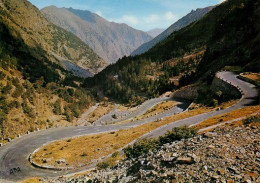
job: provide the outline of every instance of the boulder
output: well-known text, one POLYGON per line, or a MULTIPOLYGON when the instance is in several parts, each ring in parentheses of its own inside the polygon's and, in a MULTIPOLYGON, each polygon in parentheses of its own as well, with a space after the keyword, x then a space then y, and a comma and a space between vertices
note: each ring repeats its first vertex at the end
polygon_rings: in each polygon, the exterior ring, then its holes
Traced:
POLYGON ((178 157, 176 160, 177 163, 180 164, 193 164, 194 162, 193 158, 191 157, 178 157))
POLYGON ((217 135, 217 133, 209 132, 207 132, 203 134, 203 137, 210 138, 216 137, 217 135))

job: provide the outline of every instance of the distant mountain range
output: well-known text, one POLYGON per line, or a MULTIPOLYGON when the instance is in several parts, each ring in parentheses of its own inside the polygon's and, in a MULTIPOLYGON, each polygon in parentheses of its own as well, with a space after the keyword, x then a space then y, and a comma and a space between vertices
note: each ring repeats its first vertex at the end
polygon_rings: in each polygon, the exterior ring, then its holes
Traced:
POLYGON ((63 28, 79 37, 83 41, 89 45, 99 56, 110 63, 114 63, 121 57, 130 55, 134 50, 144 43, 152 40, 152 37, 146 33, 132 28, 125 24, 120 24, 108 21, 96 14, 86 10, 78 10, 70 8, 58 8, 54 6, 50 6, 40 10, 43 14, 48 20, 54 24, 63 28))
POLYGON ((79 67, 84 70, 85 68, 86 73, 79 76, 90 76, 94 73, 97 73, 108 64, 101 58, 87 45, 77 37, 69 32, 59 27, 54 25, 46 20, 39 10, 29 2, 24 0, 11 0, 9 1, 2 1, 5 2, 1 6, 1 12, 0 16, 3 22, 11 31, 15 35, 19 36, 24 42, 27 46, 31 48, 30 52, 31 52, 38 57, 47 57, 48 59, 61 65, 68 70, 72 71, 76 75, 78 74, 72 66, 79 67), (66 67, 65 61, 71 62, 70 67, 66 67))
POLYGON ((131 54, 132 56, 137 55, 139 55, 146 52, 153 47, 158 43, 165 39, 171 34, 175 31, 177 31, 198 20, 202 18, 206 14, 214 8, 214 6, 210 6, 210 7, 196 9, 195 11, 193 10, 188 14, 169 27, 169 28, 160 34, 152 40, 146 43, 145 43, 138 48, 131 54))
POLYGON ((149 31, 147 31, 148 34, 154 38, 156 37, 164 31, 166 30, 164 29, 157 28, 153 29, 149 31))

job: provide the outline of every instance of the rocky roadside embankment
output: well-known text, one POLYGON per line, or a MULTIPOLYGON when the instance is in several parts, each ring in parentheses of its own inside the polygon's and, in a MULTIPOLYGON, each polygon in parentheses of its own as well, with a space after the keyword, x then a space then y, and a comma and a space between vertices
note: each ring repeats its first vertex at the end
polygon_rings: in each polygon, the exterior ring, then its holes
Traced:
POLYGON ((73 177, 67 178, 61 178, 53 180, 44 180, 48 182, 58 182, 62 183, 69 182, 177 182, 219 182, 228 183, 243 182, 247 183, 260 182, 260 127, 246 127, 218 127, 213 131, 187 140, 177 141, 170 144, 166 144, 160 148, 157 152, 150 152, 146 155, 137 159, 131 160, 126 160, 121 162, 112 169, 100 170, 93 171, 86 176, 73 177))

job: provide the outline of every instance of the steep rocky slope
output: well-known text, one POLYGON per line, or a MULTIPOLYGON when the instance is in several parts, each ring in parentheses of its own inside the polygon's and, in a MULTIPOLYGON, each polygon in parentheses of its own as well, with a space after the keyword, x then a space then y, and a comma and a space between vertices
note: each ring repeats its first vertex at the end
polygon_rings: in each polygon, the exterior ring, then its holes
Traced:
POLYGON ((214 8, 215 7, 208 7, 204 8, 200 8, 195 10, 193 10, 188 14, 169 27, 168 29, 164 31, 149 42, 145 43, 138 48, 131 54, 132 56, 137 55, 144 53, 156 45, 156 44, 165 39, 171 34, 175 31, 177 31, 198 20, 202 18, 206 14, 214 8))
POLYGON ((246 182, 257 183, 260 181, 259 166, 259 139, 260 127, 254 126, 251 127, 240 126, 236 127, 218 127, 212 132, 208 132, 202 135, 199 135, 192 138, 172 142, 165 144, 159 148, 154 150, 151 150, 144 155, 137 158, 127 159, 120 162, 112 168, 108 168, 104 170, 97 170, 90 171, 84 174, 72 177, 63 177, 51 179, 52 178, 43 180, 50 183, 57 182, 61 183, 70 182, 130 182, 159 182, 166 183, 171 182, 175 183, 198 182, 226 182, 230 183, 241 182, 246 182))
POLYGON ((98 15, 86 10, 78 10, 70 8, 58 8, 54 6, 50 6, 45 8, 41 10, 44 16, 50 21, 56 25, 61 27, 71 32, 77 36, 91 47, 97 54, 110 63, 114 63, 120 58, 126 55, 128 55, 133 51, 139 46, 153 38, 146 33, 135 29, 130 27, 125 24, 120 24, 108 21, 98 15))
POLYGON ((39 10, 26 0, 3 0, 1 4, 0 3, 1 9, 1 15, 2 20, 8 27, 16 36, 20 36, 27 45, 33 49, 35 49, 34 53, 39 56, 39 55, 48 57, 51 60, 61 65, 64 65, 62 61, 67 60, 74 64, 92 72, 96 73, 102 69, 106 64, 103 60, 94 53, 93 50, 84 43, 78 38, 72 34, 50 23, 44 18, 39 10), (43 50, 45 52, 39 52, 39 50, 43 50))

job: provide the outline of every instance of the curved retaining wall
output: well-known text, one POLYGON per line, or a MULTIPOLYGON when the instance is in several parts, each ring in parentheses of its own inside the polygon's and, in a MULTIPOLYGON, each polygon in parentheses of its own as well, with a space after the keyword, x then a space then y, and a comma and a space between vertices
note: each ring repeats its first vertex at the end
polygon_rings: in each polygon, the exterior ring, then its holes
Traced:
MULTIPOLYGON (((238 88, 237 88, 234 86, 229 82, 225 80, 224 80, 218 76, 218 73, 217 73, 211 85, 211 89, 213 92, 222 91, 222 93, 225 97, 232 98, 239 98, 241 97, 241 93, 238 88)), ((198 97, 198 92, 199 86, 191 85, 192 86, 187 86, 174 92, 172 96, 175 98, 179 98, 193 101, 194 100, 198 97)))
POLYGON ((224 97, 229 98, 239 98, 241 97, 241 93, 240 92, 237 88, 227 81, 223 80, 223 79, 218 77, 217 75, 213 80, 211 87, 211 89, 214 93, 215 92, 221 91, 224 96, 224 97))
POLYGON ((198 96, 198 91, 199 87, 198 86, 190 85, 192 86, 187 86, 182 88, 178 90, 173 93, 172 97, 177 98, 184 99, 192 101, 196 99, 198 96))

